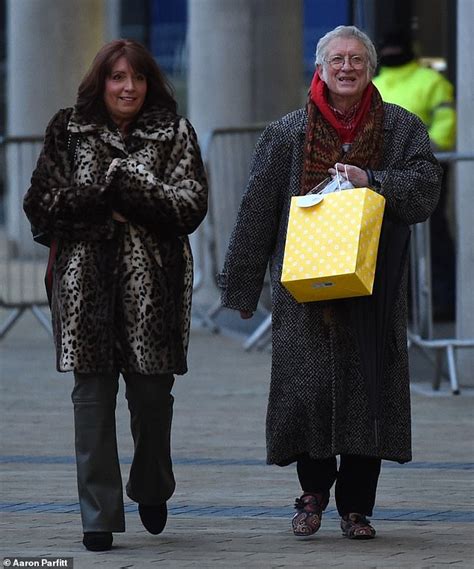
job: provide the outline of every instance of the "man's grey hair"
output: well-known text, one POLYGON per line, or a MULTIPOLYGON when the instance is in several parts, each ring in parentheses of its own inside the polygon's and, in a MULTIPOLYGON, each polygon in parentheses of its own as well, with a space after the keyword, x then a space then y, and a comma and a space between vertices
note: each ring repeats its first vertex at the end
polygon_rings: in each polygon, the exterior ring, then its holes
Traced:
POLYGON ((328 45, 333 39, 340 38, 352 38, 356 39, 362 43, 366 49, 368 60, 368 71, 371 77, 374 75, 377 65, 377 55, 375 47, 371 39, 363 32, 355 26, 344 26, 340 25, 327 33, 317 42, 315 62, 316 65, 323 65, 326 58, 328 45))

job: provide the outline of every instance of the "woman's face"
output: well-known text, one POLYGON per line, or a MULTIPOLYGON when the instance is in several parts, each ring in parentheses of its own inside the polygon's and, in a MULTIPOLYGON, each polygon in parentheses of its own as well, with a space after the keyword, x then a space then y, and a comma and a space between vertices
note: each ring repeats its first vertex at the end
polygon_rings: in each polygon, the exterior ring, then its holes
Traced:
POLYGON ((147 82, 145 76, 134 71, 125 57, 122 57, 117 60, 105 81, 104 100, 107 110, 112 119, 119 127, 132 121, 140 110, 145 100, 147 89, 147 82))
POLYGON ((364 91, 370 80, 370 75, 368 69, 368 59, 365 47, 360 41, 354 38, 335 38, 328 43, 325 60, 323 64, 318 66, 318 72, 322 80, 326 83, 328 88, 330 101, 337 103, 341 106, 348 108, 360 100, 364 91), (343 62, 341 67, 341 58, 343 58, 343 62))

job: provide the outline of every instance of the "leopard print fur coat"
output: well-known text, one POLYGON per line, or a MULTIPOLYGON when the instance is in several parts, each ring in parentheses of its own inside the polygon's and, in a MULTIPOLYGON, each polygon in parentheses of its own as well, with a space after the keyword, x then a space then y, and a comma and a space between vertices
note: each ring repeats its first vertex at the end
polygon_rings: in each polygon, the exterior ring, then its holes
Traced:
POLYGON ((187 235, 197 228, 207 212, 207 182, 195 133, 188 120, 161 109, 149 109, 140 115, 126 140, 113 125, 94 123, 84 119, 73 109, 62 109, 54 116, 47 129, 43 148, 24 201, 24 209, 31 223, 39 229, 49 233, 59 242, 59 250, 53 270, 52 315, 58 371, 74 370, 81 373, 108 372, 116 369, 144 374, 183 373, 187 371, 186 357, 189 338, 193 271, 192 255, 187 235), (68 155, 68 142, 71 132, 77 138, 74 162, 68 155), (128 222, 122 223, 112 219, 112 210, 120 213, 128 222))

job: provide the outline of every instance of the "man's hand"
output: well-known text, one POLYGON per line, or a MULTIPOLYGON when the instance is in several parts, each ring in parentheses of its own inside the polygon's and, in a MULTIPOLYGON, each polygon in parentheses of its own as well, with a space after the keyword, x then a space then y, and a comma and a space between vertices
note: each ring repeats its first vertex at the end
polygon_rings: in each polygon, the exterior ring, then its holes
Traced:
POLYGON ((253 312, 245 311, 240 311, 240 317, 243 319, 249 319, 253 317, 253 312))
POLYGON ((346 170, 347 172, 347 179, 352 183, 354 187, 358 188, 363 187, 367 187, 369 183, 368 177, 366 171, 356 166, 339 163, 336 163, 333 168, 329 168, 328 172, 333 179, 336 175, 336 168, 340 176, 346 177, 346 170))

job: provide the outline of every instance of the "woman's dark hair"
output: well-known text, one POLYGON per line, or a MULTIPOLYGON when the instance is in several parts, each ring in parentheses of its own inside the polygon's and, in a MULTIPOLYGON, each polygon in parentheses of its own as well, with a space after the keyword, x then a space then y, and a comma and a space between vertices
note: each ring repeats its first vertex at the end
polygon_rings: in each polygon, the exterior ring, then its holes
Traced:
POLYGON ((105 79, 111 72, 118 58, 125 57, 135 73, 143 74, 147 81, 147 93, 142 109, 153 107, 165 108, 175 113, 177 109, 177 105, 174 95, 172 86, 161 70, 150 52, 141 44, 133 40, 119 39, 110 42, 103 46, 96 55, 90 68, 79 85, 76 106, 78 113, 86 117, 102 120, 107 115, 103 99, 105 87, 105 79))

